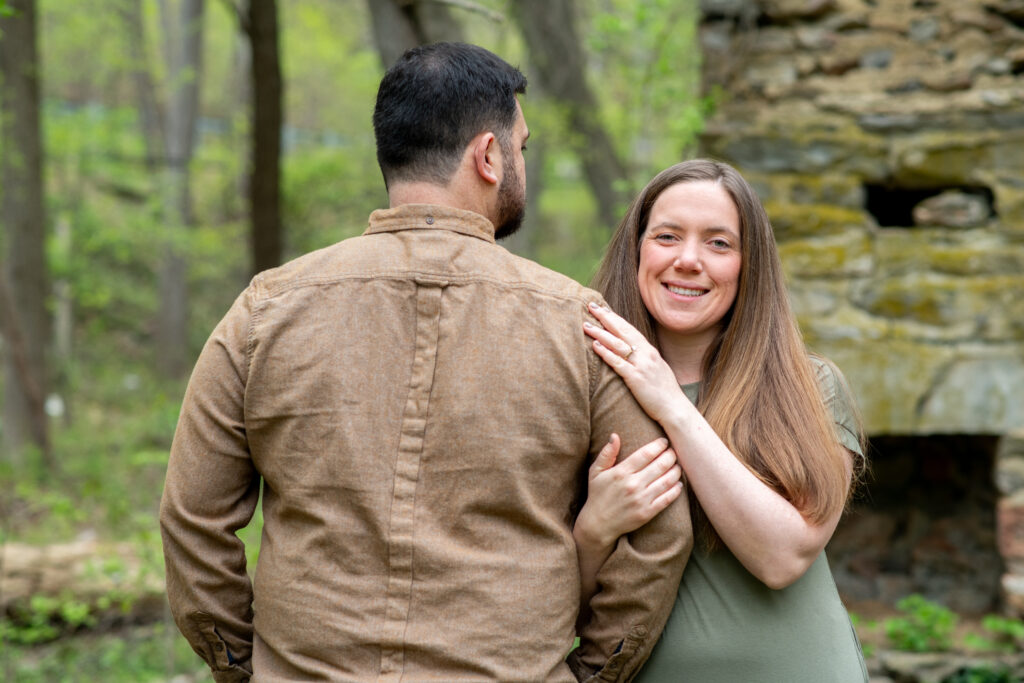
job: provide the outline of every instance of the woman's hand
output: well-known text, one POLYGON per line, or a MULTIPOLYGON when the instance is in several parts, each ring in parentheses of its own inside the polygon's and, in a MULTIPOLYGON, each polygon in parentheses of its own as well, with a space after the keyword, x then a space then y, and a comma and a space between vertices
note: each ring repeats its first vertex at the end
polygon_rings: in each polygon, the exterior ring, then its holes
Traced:
POLYGON ((624 381, 638 402, 652 419, 664 425, 689 404, 676 379, 675 374, 660 354, 635 327, 609 309, 592 302, 589 309, 603 328, 584 321, 584 332, 594 339, 593 349, 624 381))
POLYGON ((610 551, 619 537, 644 525, 676 499, 682 493, 681 469, 676 460, 676 454, 668 445, 667 439, 658 439, 642 447, 616 465, 616 460, 621 447, 618 435, 613 434, 609 442, 600 452, 589 469, 587 498, 574 526, 574 536, 579 544, 597 552, 610 551))

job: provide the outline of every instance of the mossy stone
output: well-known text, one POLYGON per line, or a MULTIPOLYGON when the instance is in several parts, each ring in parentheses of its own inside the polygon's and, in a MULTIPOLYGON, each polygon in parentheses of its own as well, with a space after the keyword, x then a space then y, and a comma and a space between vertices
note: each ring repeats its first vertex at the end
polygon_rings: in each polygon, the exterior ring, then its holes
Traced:
POLYGON ((845 374, 860 409, 866 431, 870 434, 898 433, 902 434, 925 433, 921 426, 916 410, 917 405, 926 397, 937 376, 956 356, 956 350, 946 345, 917 343, 907 341, 891 340, 866 343, 860 340, 831 340, 810 346, 814 349, 832 359, 845 374))
POLYGON ((880 272, 891 275, 928 271, 952 275, 1004 274, 1009 275, 1024 273, 1024 245, 1008 243, 1004 235, 994 229, 955 231, 940 229, 919 229, 891 229, 879 230, 875 237, 876 259, 880 272))
POLYGON ((854 228, 840 233, 813 238, 789 240, 779 244, 779 252, 785 270, 788 276, 817 277, 855 276, 870 274, 873 264, 872 246, 865 229, 854 228))
POLYGON ((979 329, 1004 330, 998 336, 1011 336, 1017 324, 1005 318, 1019 307, 1018 301, 1024 298, 1024 274, 1015 276, 1001 275, 995 276, 963 277, 949 276, 932 273, 912 273, 882 279, 871 283, 857 298, 857 304, 873 315, 896 320, 903 319, 929 325, 941 326, 973 321, 979 325, 979 329))
POLYGON ((813 236, 834 235, 848 232, 852 228, 861 228, 870 222, 867 214, 864 210, 846 208, 824 204, 797 204, 770 200, 763 203, 771 221, 776 238, 781 243, 787 240, 813 236))

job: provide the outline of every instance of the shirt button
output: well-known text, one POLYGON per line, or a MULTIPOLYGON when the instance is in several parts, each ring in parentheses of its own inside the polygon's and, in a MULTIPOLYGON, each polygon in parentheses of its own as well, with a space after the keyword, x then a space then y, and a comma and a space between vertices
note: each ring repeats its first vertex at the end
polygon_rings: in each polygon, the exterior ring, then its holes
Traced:
POLYGON ((432 216, 427 216, 425 220, 428 225, 430 225, 434 224, 434 217, 432 216))

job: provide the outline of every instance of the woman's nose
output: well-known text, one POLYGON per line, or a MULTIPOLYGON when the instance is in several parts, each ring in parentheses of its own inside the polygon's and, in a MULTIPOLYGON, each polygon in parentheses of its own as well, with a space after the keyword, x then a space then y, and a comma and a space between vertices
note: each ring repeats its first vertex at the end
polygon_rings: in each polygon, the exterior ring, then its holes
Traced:
POLYGON ((699 272, 702 268, 699 246, 687 240, 680 244, 673 264, 676 269, 689 272, 699 272))

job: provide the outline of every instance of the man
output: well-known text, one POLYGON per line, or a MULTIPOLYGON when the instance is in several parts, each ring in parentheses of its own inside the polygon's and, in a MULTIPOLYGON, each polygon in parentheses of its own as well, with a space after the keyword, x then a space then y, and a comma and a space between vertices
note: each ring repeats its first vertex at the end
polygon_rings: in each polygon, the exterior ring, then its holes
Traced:
POLYGON ((161 511, 169 599, 178 626, 220 681, 275 681, 574 680, 600 673, 601 680, 626 680, 648 656, 670 610, 692 537, 686 504, 674 504, 646 527, 622 541, 603 567, 578 649, 570 656, 580 589, 571 525, 579 505, 581 474, 615 429, 626 453, 660 435, 619 379, 591 350, 580 329, 596 293, 495 245, 494 238, 514 231, 525 205, 523 152, 528 132, 516 95, 525 91, 523 74, 484 49, 462 44, 438 44, 411 50, 384 76, 373 121, 391 208, 372 213, 366 233, 257 276, 211 335, 192 375, 173 445, 161 511), (253 588, 246 574, 244 549, 234 532, 251 520, 262 480, 264 528, 253 588))

